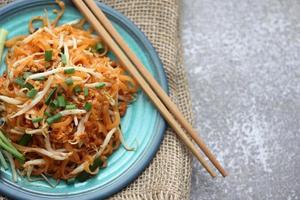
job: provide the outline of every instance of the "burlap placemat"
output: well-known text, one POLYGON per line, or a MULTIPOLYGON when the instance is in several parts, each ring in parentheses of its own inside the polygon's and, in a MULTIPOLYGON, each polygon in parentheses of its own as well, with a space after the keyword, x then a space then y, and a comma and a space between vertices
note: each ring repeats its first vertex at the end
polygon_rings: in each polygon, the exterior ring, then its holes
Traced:
MULTIPOLYGON (((192 121, 191 103, 186 78, 185 71, 182 65, 182 57, 180 37, 180 23, 179 23, 181 4, 181 0, 103 0, 103 2, 119 11, 132 20, 146 35, 156 49, 164 65, 164 68, 167 75, 169 85, 170 95, 174 102, 177 104, 188 120, 192 121)), ((191 159, 187 150, 175 135, 172 130, 168 129, 165 134, 165 136, 161 146, 155 157, 147 169, 142 173, 140 177, 122 191, 110 198, 112 199, 174 199, 178 200, 189 199, 191 175, 191 159)), ((0 4, 5 4, 13 0, 0 0, 0 4)))

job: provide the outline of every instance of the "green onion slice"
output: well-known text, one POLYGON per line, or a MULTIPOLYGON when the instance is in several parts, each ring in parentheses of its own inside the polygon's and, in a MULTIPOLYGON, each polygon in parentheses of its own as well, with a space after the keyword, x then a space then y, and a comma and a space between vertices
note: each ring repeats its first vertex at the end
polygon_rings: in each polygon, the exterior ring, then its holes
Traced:
POLYGON ((66 101, 64 96, 61 95, 57 97, 58 105, 60 107, 64 108, 66 105, 66 101))
POLYGON ((60 120, 62 117, 63 116, 59 113, 56 114, 48 118, 46 121, 49 125, 60 120))
POLYGON ((57 89, 57 85, 56 87, 52 89, 46 98, 45 103, 47 105, 49 105, 51 101, 51 100, 53 97, 57 89))
POLYGON ((88 96, 88 92, 89 92, 87 87, 84 87, 83 92, 84 92, 84 96, 87 97, 88 96))
POLYGON ((69 77, 65 79, 65 83, 69 86, 73 85, 73 79, 70 77, 69 77))
POLYGON ((8 169, 8 165, 5 160, 5 159, 0 149, 0 162, 4 169, 7 170, 8 169))
POLYGON ((55 99, 50 103, 50 107, 54 109, 56 109, 58 107, 58 103, 57 99, 55 99))
POLYGON ((76 178, 70 178, 66 180, 66 183, 69 185, 74 184, 76 182, 76 178))
POLYGON ((45 59, 45 61, 47 61, 48 62, 52 60, 52 50, 46 50, 44 55, 45 59))
POLYGON ((77 106, 73 104, 68 104, 70 105, 66 105, 66 109, 69 110, 78 108, 77 107, 77 106))
MULTIPOLYGON (((76 180, 80 181, 78 182, 83 182, 90 178, 91 176, 90 174, 84 171, 82 172, 76 176, 76 180)), ((101 167, 103 163, 101 159, 99 157, 95 159, 92 165, 89 166, 89 167, 91 171, 95 171, 98 167, 101 167)))
POLYGON ((51 115, 51 113, 47 111, 44 112, 45 116, 50 117, 51 115))
POLYGON ((84 108, 86 111, 90 111, 92 108, 92 104, 90 102, 86 102, 84 106, 84 108))
POLYGON ((42 117, 38 117, 33 119, 32 118, 32 123, 37 123, 42 121, 44 119, 42 117))
POLYGON ((19 144, 23 146, 29 145, 28 144, 31 140, 32 139, 32 135, 28 134, 24 134, 21 138, 18 143, 19 144))
POLYGON ((67 68, 69 69, 65 69, 64 72, 66 74, 71 74, 75 73, 75 69, 73 68, 67 68))
POLYGON ((103 44, 101 43, 97 43, 95 47, 95 48, 98 53, 103 53, 105 49, 104 48, 103 44))
POLYGON ((62 54, 61 57, 61 61, 65 66, 67 63, 67 58, 65 54, 62 54))
POLYGON ((12 154, 13 156, 22 161, 26 160, 25 159, 23 155, 23 154, 20 153, 12 144, 9 139, 5 137, 5 136, 2 132, 1 130, 0 132, 0 147, 12 154))
POLYGON ((107 83, 101 82, 100 82, 96 84, 95 87, 95 88, 99 89, 104 87, 106 84, 107 83))
POLYGON ((81 92, 82 90, 80 86, 78 85, 76 86, 75 86, 73 90, 75 94, 77 94, 81 92))
POLYGON ((31 98, 32 99, 35 97, 38 92, 37 90, 33 88, 32 90, 31 88, 31 90, 27 92, 27 97, 31 98))
POLYGON ((38 81, 42 81, 46 80, 46 77, 45 76, 41 76, 41 77, 33 79, 33 80, 38 81))
POLYGON ((30 90, 34 88, 30 83, 25 82, 25 81, 22 77, 18 77, 15 79, 15 83, 19 85, 20 87, 24 88, 28 88, 30 90))
POLYGON ((15 83, 22 87, 24 87, 25 86, 25 82, 23 78, 19 77, 18 77, 15 79, 15 83))

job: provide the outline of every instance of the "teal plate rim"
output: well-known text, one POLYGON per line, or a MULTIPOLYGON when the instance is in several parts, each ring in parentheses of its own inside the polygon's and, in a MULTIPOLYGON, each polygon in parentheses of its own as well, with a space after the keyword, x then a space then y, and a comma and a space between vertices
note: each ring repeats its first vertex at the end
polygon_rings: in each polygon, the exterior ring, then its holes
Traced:
MULTIPOLYGON (((158 133, 151 142, 152 144, 152 148, 145 151, 142 158, 140 158, 123 174, 113 183, 108 187, 102 188, 98 190, 97 189, 83 193, 68 195, 51 195, 51 196, 40 193, 33 193, 23 189, 16 184, 11 184, 0 177, 0 193, 12 199, 39 199, 43 198, 52 199, 101 199, 108 197, 121 190, 137 178, 144 170, 148 166, 158 150, 163 138, 166 127, 166 123, 160 115, 157 130, 158 133)), ((147 50, 147 54, 152 62, 157 74, 157 78, 160 84, 165 91, 168 92, 168 87, 167 80, 162 63, 155 49, 142 31, 132 22, 126 17, 112 8, 102 3, 97 2, 98 5, 110 19, 117 21, 130 32, 132 37, 136 39, 143 48, 147 50)), ((53 3, 51 0, 37 0, 33 1, 29 0, 19 0, 0 8, 0 18, 4 17, 12 12, 16 12, 21 9, 53 3)), ((73 5, 67 1, 68 7, 73 5)))

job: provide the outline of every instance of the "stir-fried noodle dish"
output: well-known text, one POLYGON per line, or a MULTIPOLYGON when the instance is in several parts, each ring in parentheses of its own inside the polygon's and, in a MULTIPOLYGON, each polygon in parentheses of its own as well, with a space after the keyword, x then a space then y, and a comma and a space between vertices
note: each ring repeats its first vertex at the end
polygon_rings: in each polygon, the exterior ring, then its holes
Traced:
POLYGON ((4 156, 11 166, 14 180, 16 180, 18 174, 32 180, 36 176, 46 179, 50 177, 59 180, 75 180, 83 181, 96 174, 107 165, 107 159, 119 146, 123 141, 120 125, 120 118, 125 114, 128 104, 134 100, 137 89, 137 84, 120 65, 107 56, 108 50, 101 40, 101 36, 94 35, 92 28, 84 28, 85 20, 79 20, 58 26, 59 19, 63 16, 65 6, 62 1, 56 0, 59 9, 53 11, 56 15, 56 19, 50 19, 46 9, 43 15, 32 18, 29 22, 29 34, 17 36, 5 42, 5 46, 8 50, 5 59, 7 69, 0 78, 0 114, 1 118, 0 137, 0 162, 5 162, 4 156))

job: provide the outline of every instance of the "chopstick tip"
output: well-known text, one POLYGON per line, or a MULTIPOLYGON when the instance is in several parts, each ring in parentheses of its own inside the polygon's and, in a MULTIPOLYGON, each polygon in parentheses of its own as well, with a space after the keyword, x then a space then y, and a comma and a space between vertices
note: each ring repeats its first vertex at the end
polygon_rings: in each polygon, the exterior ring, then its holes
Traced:
POLYGON ((227 171, 224 171, 222 174, 222 175, 224 178, 228 176, 229 175, 227 171))

